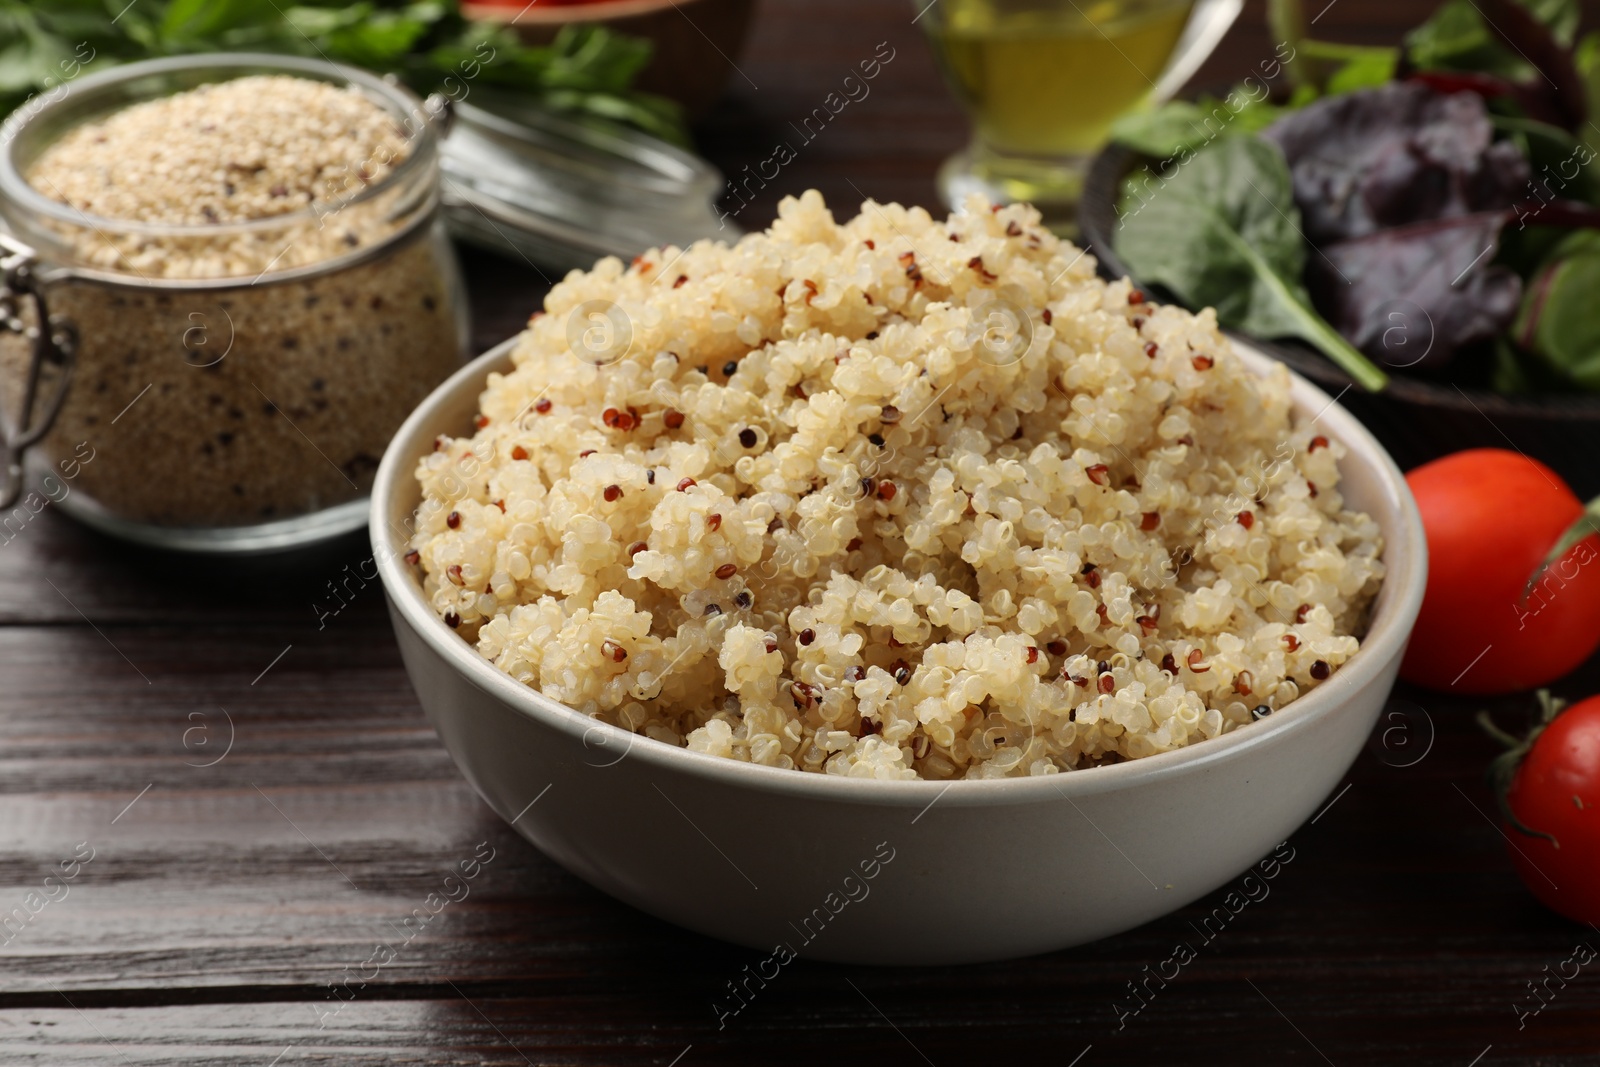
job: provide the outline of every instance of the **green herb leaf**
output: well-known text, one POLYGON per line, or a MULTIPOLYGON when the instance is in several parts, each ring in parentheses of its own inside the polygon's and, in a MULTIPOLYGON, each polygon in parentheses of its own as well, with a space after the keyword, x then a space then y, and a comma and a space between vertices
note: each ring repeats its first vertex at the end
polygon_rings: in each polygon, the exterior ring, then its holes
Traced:
POLYGON ((1300 55, 1303 44, 1307 36, 1304 8, 1299 0, 1267 0, 1267 17, 1268 27, 1273 39, 1287 44, 1290 48, 1290 59, 1283 64, 1284 77, 1288 84, 1296 89, 1311 84, 1311 79, 1307 77, 1306 65, 1300 55))
MULTIPOLYGON (((1515 81, 1522 81, 1541 76, 1530 62, 1503 44, 1488 25, 1474 0, 1447 0, 1431 17, 1406 35, 1405 43, 1412 65, 1422 70, 1451 70, 1491 74, 1515 81)), ((1576 0, 1519 0, 1548 29, 1559 45, 1568 46, 1572 44, 1581 15, 1576 0)))
MULTIPOLYGON (((1600 31, 1585 35, 1573 52, 1574 65, 1583 81, 1588 105, 1588 114, 1593 117, 1600 117, 1600 31)), ((1600 152, 1600 130, 1594 122, 1586 122, 1578 131, 1590 148, 1600 152)))
POLYGON ((1600 315, 1596 314, 1595 294, 1600 291, 1600 231, 1582 231, 1565 238, 1528 284, 1512 332, 1517 343, 1576 384, 1588 389, 1600 389, 1600 315))
POLYGON ((1265 337, 1298 337, 1316 346, 1368 390, 1382 389, 1388 378, 1317 314, 1301 281, 1307 246, 1301 232, 1287 165, 1277 146, 1256 137, 1222 137, 1194 154, 1182 153, 1151 183, 1149 172, 1125 182, 1116 249, 1140 281, 1162 285, 1191 307, 1213 306, 1221 324, 1265 337))
POLYGON ((157 56, 212 51, 250 50, 317 57, 396 74, 418 93, 443 90, 459 96, 476 82, 509 90, 551 109, 627 123, 680 145, 688 142, 681 111, 673 102, 632 89, 633 82, 651 56, 651 43, 595 26, 569 26, 548 46, 529 47, 509 28, 465 19, 456 0, 398 3, 393 0, 301 0, 141 0, 51 0, 50 4, 0 0, 0 115, 90 67, 157 56))
POLYGON ((1165 159, 1175 154, 1181 149, 1198 147, 1214 137, 1216 131, 1207 128, 1207 114, 1195 103, 1177 100, 1146 111, 1129 113, 1116 120, 1111 127, 1111 139, 1153 158, 1165 159))
POLYGON ((1520 0, 1537 18, 1549 28, 1559 44, 1565 47, 1571 47, 1581 20, 1581 11, 1577 0, 1520 0))
POLYGON ((1397 49, 1370 49, 1353 56, 1329 78, 1325 90, 1328 95, 1336 95, 1379 86, 1392 80, 1398 63, 1399 53, 1397 49))
POLYGON ((236 27, 272 21, 278 16, 270 0, 172 0, 160 18, 158 33, 161 40, 167 47, 177 49, 192 45, 201 45, 236 27))
POLYGON ((1532 391, 1533 384, 1527 368, 1519 355, 1517 348, 1503 336, 1495 337, 1493 348, 1494 359, 1490 372, 1490 386, 1494 392, 1505 395, 1515 395, 1532 391))
POLYGON ((1598 154, 1579 137, 1558 126, 1532 119, 1498 114, 1491 111, 1488 118, 1495 130, 1513 138, 1529 162, 1531 172, 1536 176, 1525 199, 1554 199, 1578 200, 1592 204, 1600 202, 1600 179, 1591 165, 1598 154))
POLYGON ((405 57, 428 30, 428 24, 423 20, 396 12, 383 12, 372 15, 356 25, 341 27, 327 34, 326 41, 329 52, 343 61, 375 69, 391 69, 405 57))
POLYGON ((1195 150, 1225 134, 1253 134, 1267 127, 1287 110, 1303 105, 1316 97, 1315 90, 1300 95, 1286 107, 1269 103, 1265 93, 1252 93, 1243 86, 1236 86, 1225 98, 1202 96, 1194 101, 1172 101, 1151 110, 1124 115, 1112 125, 1112 139, 1155 159, 1167 159, 1184 149, 1195 150))

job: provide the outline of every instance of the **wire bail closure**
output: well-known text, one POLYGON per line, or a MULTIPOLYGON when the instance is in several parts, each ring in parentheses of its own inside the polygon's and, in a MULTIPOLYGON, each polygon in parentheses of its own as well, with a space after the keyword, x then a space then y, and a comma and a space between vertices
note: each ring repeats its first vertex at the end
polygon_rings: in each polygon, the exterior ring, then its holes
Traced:
POLYGON ((0 446, 5 464, 4 481, 0 486, 0 509, 12 508, 21 494, 24 481, 23 461, 26 451, 50 431, 63 406, 73 374, 77 344, 76 328, 68 321, 50 317, 44 287, 36 273, 37 255, 34 249, 5 234, 0 234, 0 329, 20 335, 32 342, 32 350, 22 380, 22 394, 15 411, 0 409, 0 446), (37 412, 39 387, 47 367, 52 370, 56 381, 47 401, 37 412), (22 299, 31 297, 35 314, 32 326, 22 316, 22 299))

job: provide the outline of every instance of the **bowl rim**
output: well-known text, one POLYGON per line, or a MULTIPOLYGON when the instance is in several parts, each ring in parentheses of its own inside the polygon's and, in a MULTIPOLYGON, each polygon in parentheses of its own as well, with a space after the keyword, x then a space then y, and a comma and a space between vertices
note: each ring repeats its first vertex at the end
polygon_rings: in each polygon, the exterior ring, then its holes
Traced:
MULTIPOLYGON (((762 766, 669 745, 596 720, 547 697, 504 674, 435 615, 403 554, 410 549, 401 532, 386 520, 407 482, 415 488, 415 466, 441 431, 439 409, 461 400, 463 392, 481 393, 488 373, 508 370, 519 335, 491 348, 440 384, 409 416, 386 449, 371 490, 370 540, 396 628, 403 624, 464 680, 514 712, 567 735, 601 756, 592 766, 607 767, 633 757, 655 771, 702 779, 709 783, 807 799, 927 810, 936 802, 963 808, 1067 799, 1130 788, 1154 780, 1205 771, 1253 751, 1274 746, 1289 733, 1344 710, 1349 700, 1375 681, 1401 655, 1420 609, 1427 576, 1427 550, 1420 515, 1403 476, 1387 453, 1356 418, 1314 384, 1290 370, 1292 403, 1296 412, 1318 411, 1312 420, 1327 427, 1348 449, 1345 461, 1371 468, 1394 519, 1383 527, 1386 576, 1360 649, 1325 682, 1269 717, 1179 749, 1111 765, 1041 776, 951 781, 863 779, 762 766)), ((1242 340, 1231 341, 1251 372, 1260 375, 1279 363, 1242 340)))

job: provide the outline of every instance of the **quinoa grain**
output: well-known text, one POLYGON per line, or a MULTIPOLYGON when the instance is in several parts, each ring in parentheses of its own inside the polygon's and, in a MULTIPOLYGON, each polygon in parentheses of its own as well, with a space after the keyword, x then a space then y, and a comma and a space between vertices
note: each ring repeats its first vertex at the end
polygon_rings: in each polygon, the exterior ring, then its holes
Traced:
MULTIPOLYGON (((74 323, 80 338, 73 386, 41 453, 65 454, 80 440, 103 445, 76 485, 86 496, 122 519, 168 527, 229 527, 290 518, 356 499, 366 492, 390 435, 415 405, 459 364, 452 257, 430 234, 429 219, 398 205, 404 185, 381 186, 411 155, 416 142, 388 111, 358 89, 300 77, 263 74, 219 82, 123 108, 70 129, 44 150, 25 175, 35 190, 88 216, 86 225, 45 220, 72 263, 127 280, 80 279, 52 287, 51 309, 74 323), (150 279, 239 279, 238 286, 198 290, 148 287, 150 279), (277 280, 279 272, 344 259, 351 265, 297 280, 277 280), (177 235, 160 227, 200 228, 177 235)), ((13 379, 25 372, 27 344, 9 334, 0 339, 0 368, 13 379)))
POLYGON ((1349 658, 1383 574, 1376 523, 1342 506, 1334 463, 1319 449, 1314 464, 1291 414, 1287 372, 1252 376, 1216 329, 1214 316, 1151 304, 1124 283, 1099 282, 1087 257, 1045 232, 998 255, 991 240, 1013 224, 1032 234, 1039 220, 1030 208, 970 204, 959 233, 918 210, 883 204, 839 225, 814 193, 782 202, 774 228, 728 247, 709 243, 651 254, 680 261, 690 280, 678 289, 655 285, 612 259, 560 282, 481 402, 491 425, 417 464, 423 494, 413 546, 422 553, 426 593, 440 612, 457 610, 443 569, 460 560, 526 577, 486 615, 469 608, 459 632, 504 672, 579 711, 702 752, 784 768, 865 777, 994 777, 1056 773, 1167 751, 1233 731, 1318 681, 1287 661, 1278 603, 1323 605, 1297 628, 1330 672, 1349 658), (492 456, 507 415, 544 390, 585 418, 629 403, 684 412, 682 434, 640 432, 605 445, 579 468, 571 430, 534 426, 541 465, 492 465, 484 487, 450 477, 455 455, 473 445, 492 456), (599 383, 565 353, 564 315, 596 298, 630 310, 635 346, 599 383), (1018 359, 998 365, 981 350, 983 291, 1005 286, 1052 310, 1050 332, 1018 359), (603 513, 587 505, 599 487, 644 468, 664 470, 683 493, 630 494, 603 513), (512 514, 452 532, 443 517, 493 492, 509 500, 512 514), (733 564, 754 598, 738 615, 722 615, 709 576, 733 564), (649 354, 673 348, 740 367, 727 385, 649 354), (608 638, 630 648, 625 671, 580 670, 584 650, 608 638), (1125 309, 1136 304, 1149 343, 1194 354, 1191 360, 1148 359, 1125 309), (1232 522, 1245 484, 1267 518, 1249 534, 1232 522), (758 455, 728 446, 752 423, 768 437, 758 455), (1306 497, 1301 461, 1324 483, 1319 501, 1306 497), (1011 444, 1022 416, 1032 445, 1011 444), (619 550, 648 536, 650 551, 619 550), (1059 659, 1040 671, 1041 647, 1059 659))

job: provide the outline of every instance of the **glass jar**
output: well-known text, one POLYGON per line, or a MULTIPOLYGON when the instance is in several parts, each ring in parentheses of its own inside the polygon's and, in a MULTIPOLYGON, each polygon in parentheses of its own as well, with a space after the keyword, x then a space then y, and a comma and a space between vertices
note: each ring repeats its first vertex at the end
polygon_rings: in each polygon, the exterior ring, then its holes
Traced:
POLYGON ((389 439, 416 404, 461 364, 469 341, 468 311, 456 260, 439 211, 441 108, 430 108, 396 83, 332 63, 293 57, 239 54, 178 57, 133 64, 81 79, 18 109, 0 130, 0 211, 13 236, 0 239, 0 373, 6 382, 8 481, 2 496, 17 499, 26 473, 43 497, 92 526, 132 541, 195 552, 270 551, 331 537, 365 524, 370 482, 389 439), (271 218, 206 225, 165 225, 90 216, 30 186, 26 176, 44 151, 68 131, 126 107, 211 83, 253 74, 284 74, 355 88, 392 117, 409 150, 394 168, 369 185, 359 167, 343 195, 271 218))

